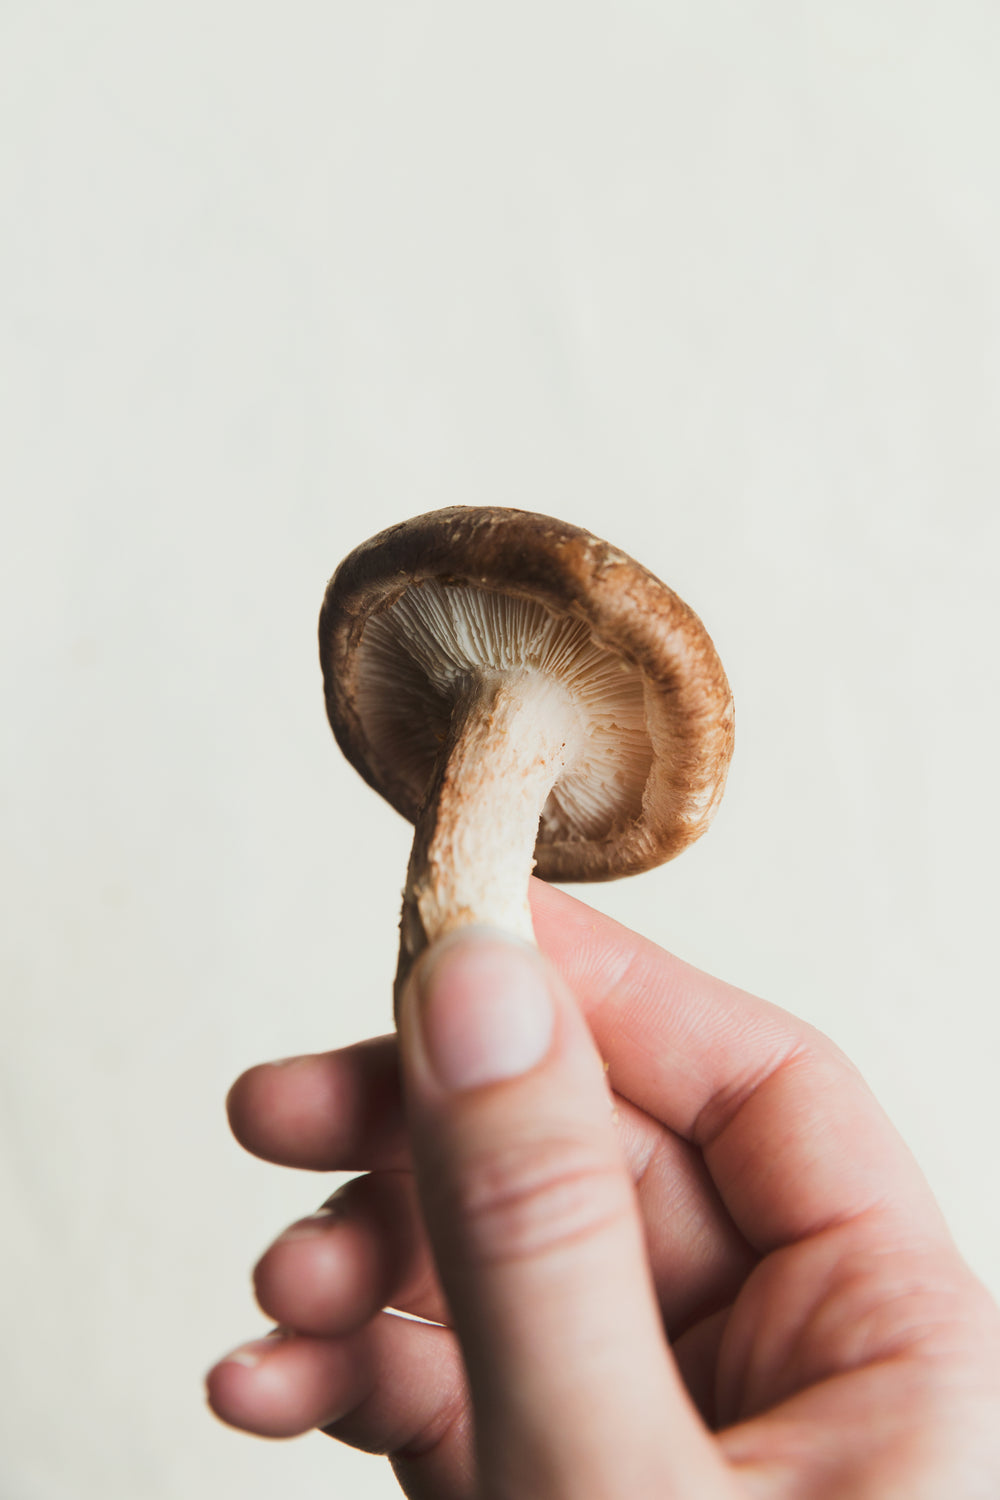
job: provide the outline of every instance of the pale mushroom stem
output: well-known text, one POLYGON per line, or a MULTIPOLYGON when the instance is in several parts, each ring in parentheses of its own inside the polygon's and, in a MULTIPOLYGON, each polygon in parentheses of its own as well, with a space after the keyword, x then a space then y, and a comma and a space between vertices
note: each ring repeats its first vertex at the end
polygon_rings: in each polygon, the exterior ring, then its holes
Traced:
POLYGON ((566 688, 536 669, 519 668, 482 672, 470 677, 454 706, 450 727, 416 824, 400 923, 400 952, 394 992, 397 1004, 411 966, 426 946, 462 926, 481 925, 504 929, 526 941, 535 941, 527 897, 541 812, 558 775, 575 750, 580 731, 578 715, 566 688))

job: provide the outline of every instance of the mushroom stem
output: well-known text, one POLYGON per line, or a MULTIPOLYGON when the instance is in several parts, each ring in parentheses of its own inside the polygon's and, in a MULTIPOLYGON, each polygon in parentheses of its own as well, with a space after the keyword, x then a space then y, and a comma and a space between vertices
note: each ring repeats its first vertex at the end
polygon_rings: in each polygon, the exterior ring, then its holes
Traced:
POLYGON ((580 734, 578 715, 567 689, 535 668, 483 671, 469 678, 458 698, 416 826, 402 906, 399 961, 394 990, 397 1007, 402 988, 416 958, 430 943, 463 926, 484 925, 502 928, 532 943, 534 939, 527 894, 541 812, 557 776, 573 753, 580 734))

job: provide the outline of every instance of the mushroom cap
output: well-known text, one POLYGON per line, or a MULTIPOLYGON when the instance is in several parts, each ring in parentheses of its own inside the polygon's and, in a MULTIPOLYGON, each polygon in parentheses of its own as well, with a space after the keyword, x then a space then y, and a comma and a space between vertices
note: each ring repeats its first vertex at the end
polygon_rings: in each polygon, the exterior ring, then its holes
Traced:
MULTIPOLYGON (((442 685, 427 681, 427 716, 434 732, 421 724, 423 675, 418 663, 405 661, 406 690, 384 691, 374 713, 370 670, 365 668, 365 635, 385 637, 384 622, 409 589, 429 584, 449 597, 469 589, 528 605, 548 618, 570 621, 591 652, 609 656, 633 684, 648 743, 631 803, 600 826, 575 832, 564 816, 542 818, 535 853, 537 875, 557 881, 604 880, 649 869, 675 856, 706 830, 720 802, 734 745, 732 692, 713 644, 698 616, 668 587, 627 555, 576 526, 531 512, 497 507, 451 507, 405 520, 363 543, 342 562, 328 584, 319 622, 320 653, 328 718, 341 750, 364 779, 410 821, 415 821, 434 769, 435 751, 442 738, 442 685)), ((389 645, 406 653, 408 632, 398 628, 389 645)))

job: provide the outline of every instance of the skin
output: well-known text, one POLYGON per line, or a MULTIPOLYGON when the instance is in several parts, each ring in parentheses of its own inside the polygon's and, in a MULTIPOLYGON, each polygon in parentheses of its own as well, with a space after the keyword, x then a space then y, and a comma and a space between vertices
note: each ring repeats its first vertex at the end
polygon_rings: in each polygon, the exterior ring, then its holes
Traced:
POLYGON ((209 1373, 209 1403, 223 1420, 257 1434, 286 1437, 319 1426, 341 1441, 389 1456, 404 1492, 421 1500, 635 1500, 636 1496, 742 1500, 987 1500, 1000 1492, 1000 1311, 960 1258, 919 1169, 854 1068, 825 1038, 795 1018, 691 968, 556 890, 534 883, 532 903, 542 959, 485 933, 457 937, 423 955, 401 1004, 400 1033, 338 1052, 251 1069, 236 1082, 228 1103, 235 1136, 257 1156, 298 1168, 362 1171, 324 1212, 297 1223, 267 1251, 254 1272, 258 1301, 283 1331, 235 1350, 209 1373), (432 1321, 398 1319, 387 1305, 432 1321))

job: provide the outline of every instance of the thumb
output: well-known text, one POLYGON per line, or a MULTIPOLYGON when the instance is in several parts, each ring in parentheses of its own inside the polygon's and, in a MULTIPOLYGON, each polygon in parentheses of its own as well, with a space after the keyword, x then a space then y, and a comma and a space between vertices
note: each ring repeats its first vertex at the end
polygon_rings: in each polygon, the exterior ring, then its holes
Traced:
POLYGON ((616 1137, 602 1064, 574 1001, 537 952, 490 929, 464 929, 428 951, 414 969, 400 1002, 400 1036, 403 1079, 423 1212, 468 1371, 485 1493, 492 1497, 603 1497, 716 1495, 722 1474, 708 1437, 692 1411, 667 1348, 651 1281, 635 1193, 616 1137))

